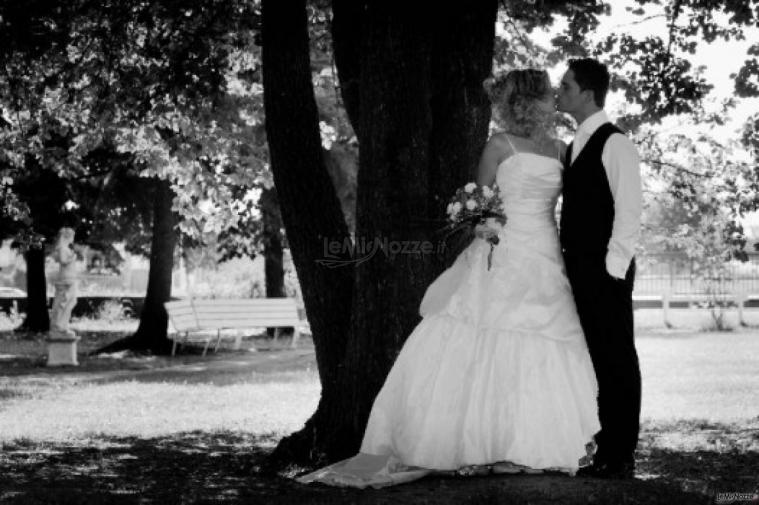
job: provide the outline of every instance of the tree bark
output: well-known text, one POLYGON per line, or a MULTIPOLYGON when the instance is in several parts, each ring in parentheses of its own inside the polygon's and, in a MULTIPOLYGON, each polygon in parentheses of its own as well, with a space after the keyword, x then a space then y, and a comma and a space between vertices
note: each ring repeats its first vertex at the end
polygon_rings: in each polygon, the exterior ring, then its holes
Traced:
POLYGON ((170 354, 172 341, 167 338, 168 316, 163 304, 171 299, 172 277, 174 261, 174 253, 178 237, 176 229, 177 217, 172 210, 172 203, 174 194, 168 181, 156 180, 154 186, 153 228, 151 244, 147 292, 140 316, 140 323, 135 334, 96 351, 94 353, 114 352, 126 349, 151 352, 155 354, 170 354))
POLYGON ((47 284, 45 270, 45 249, 31 248, 24 255, 26 263, 26 283, 27 287, 26 316, 23 322, 16 330, 21 332, 25 331, 32 332, 47 332, 50 328, 50 321, 48 309, 47 284))
POLYGON ((360 89, 361 133, 357 212, 357 236, 368 240, 388 238, 390 243, 404 244, 415 243, 429 244, 428 252, 421 254, 377 254, 370 260, 358 266, 354 297, 353 332, 356 338, 350 339, 339 385, 346 392, 331 424, 344 440, 343 451, 333 453, 334 459, 346 457, 358 451, 373 402, 408 335, 419 322, 418 307, 426 288, 454 258, 434 231, 445 223, 445 206, 454 189, 472 178, 487 134, 490 109, 481 84, 490 72, 497 6, 495 2, 482 3, 464 13, 440 10, 418 17, 406 8, 396 12, 390 4, 369 3, 363 28, 364 39, 360 89))
MULTIPOLYGON (((478 158, 486 139, 490 108, 481 85, 491 69, 497 3, 485 3, 464 13, 431 13, 418 17, 409 9, 396 10, 383 2, 366 2, 363 19, 353 19, 360 31, 338 24, 333 32, 337 52, 341 44, 362 48, 360 61, 352 56, 337 59, 341 87, 346 63, 350 76, 361 75, 347 93, 358 93, 360 103, 350 106, 348 96, 344 99, 356 131, 360 133, 356 236, 358 245, 378 242, 388 247, 355 266, 351 327, 343 362, 338 364, 338 380, 322 385, 322 400, 327 395, 338 400, 325 407, 323 402, 304 430, 282 441, 275 454, 298 438, 310 447, 311 464, 321 464, 357 453, 373 401, 407 336, 419 321, 418 306, 428 285, 456 256, 441 245, 436 231, 444 222, 444 207, 455 188, 473 178, 478 158), (397 249, 411 243, 428 243, 428 251, 421 254, 399 253, 397 249)), ((341 15, 357 10, 344 2, 334 2, 336 24, 341 15)))
POLYGON ((147 291, 144 305, 140 317, 140 321, 137 331, 133 337, 137 348, 148 349, 156 353, 166 354, 171 349, 171 341, 167 338, 168 316, 163 304, 171 299, 172 279, 175 249, 177 241, 177 218, 172 209, 172 205, 174 194, 168 181, 156 180, 155 199, 153 222, 153 233, 151 243, 151 251, 147 291))
MULTIPOLYGON (((436 14, 435 48, 432 64, 432 97, 433 129, 431 139, 430 187, 428 203, 432 222, 438 226, 446 222, 445 208, 455 189, 475 179, 480 156, 487 140, 491 113, 491 104, 483 89, 482 82, 490 75, 494 54, 495 25, 497 16, 497 1, 479 2, 477 7, 460 12, 452 9, 440 9, 436 14), (453 28, 460 25, 461 29, 453 28)), ((474 236, 468 229, 450 237, 445 246, 445 252, 434 259, 442 261, 436 267, 439 272, 450 265, 464 248, 470 244, 474 236)))
POLYGON ((314 342, 322 389, 322 395, 316 411, 303 430, 283 440, 270 459, 272 467, 289 462, 313 461, 312 448, 323 438, 324 414, 333 411, 338 401, 339 390, 336 385, 339 368, 346 347, 351 310, 351 294, 354 272, 350 265, 333 267, 326 260, 346 260, 351 257, 343 245, 350 243, 350 235, 333 185, 323 160, 317 108, 314 96, 309 57, 310 53, 305 0, 286 2, 278 0, 262 0, 262 57, 266 130, 272 170, 283 222, 299 281, 314 342))
POLYGON ((272 188, 262 190, 260 201, 262 211, 263 229, 264 261, 266 297, 271 298, 286 297, 284 279, 283 250, 282 221, 276 194, 276 189, 272 188))
MULTIPOLYGON (((283 249, 282 222, 276 195, 276 189, 273 187, 262 190, 260 204, 262 210, 265 287, 266 298, 281 298, 287 296, 284 280, 283 249)), ((276 328, 267 328, 267 333, 270 337, 274 335, 276 328)))
POLYGON ((331 27, 335 64, 338 69, 338 73, 341 95, 346 112, 356 135, 360 143, 360 78, 362 55, 361 39, 364 22, 363 17, 366 0, 332 0, 332 9, 333 13, 331 27))
POLYGON ((343 403, 336 410, 331 423, 341 440, 340 446, 333 444, 332 456, 339 459, 357 452, 373 401, 406 337, 419 321, 418 306, 424 289, 432 279, 431 261, 426 254, 393 253, 411 242, 428 242, 432 237, 426 222, 430 217, 427 204, 431 161, 430 139, 433 126, 431 104, 431 71, 434 28, 430 14, 378 2, 368 2, 363 25, 359 118, 360 139, 356 232, 357 242, 386 245, 386 250, 378 249, 368 260, 357 265, 353 296, 356 309, 352 316, 352 334, 356 337, 349 340, 340 382, 343 403))

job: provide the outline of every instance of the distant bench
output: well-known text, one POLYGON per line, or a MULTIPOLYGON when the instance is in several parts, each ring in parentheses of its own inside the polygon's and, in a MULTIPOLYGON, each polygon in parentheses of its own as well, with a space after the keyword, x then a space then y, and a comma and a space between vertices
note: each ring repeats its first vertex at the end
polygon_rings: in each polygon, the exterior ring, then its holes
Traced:
MULTIPOLYGON (((205 342, 203 353, 204 357, 212 340, 216 340, 214 351, 217 351, 223 337, 222 330, 247 329, 263 327, 275 327, 275 342, 279 337, 282 327, 293 326, 294 332, 290 347, 295 349, 299 336, 299 326, 303 325, 299 315, 295 298, 255 298, 253 299, 185 299, 167 302, 164 304, 176 333, 173 337, 172 356, 175 355, 177 345, 192 342, 205 342)), ((241 336, 235 335, 235 349, 239 349, 241 336)))

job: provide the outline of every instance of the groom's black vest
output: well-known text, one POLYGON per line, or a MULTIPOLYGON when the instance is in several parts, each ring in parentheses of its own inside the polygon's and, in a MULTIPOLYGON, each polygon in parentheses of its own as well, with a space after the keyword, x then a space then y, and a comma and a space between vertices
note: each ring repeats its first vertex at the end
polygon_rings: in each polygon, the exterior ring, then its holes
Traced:
POLYGON ((570 162, 572 154, 573 144, 568 147, 564 164, 563 179, 563 198, 560 222, 560 239, 562 247, 568 252, 574 253, 602 255, 606 253, 612 230, 615 213, 614 202, 607 175, 602 162, 602 153, 606 142, 613 133, 623 133, 619 128, 608 122, 599 127, 589 138, 573 164, 570 162))

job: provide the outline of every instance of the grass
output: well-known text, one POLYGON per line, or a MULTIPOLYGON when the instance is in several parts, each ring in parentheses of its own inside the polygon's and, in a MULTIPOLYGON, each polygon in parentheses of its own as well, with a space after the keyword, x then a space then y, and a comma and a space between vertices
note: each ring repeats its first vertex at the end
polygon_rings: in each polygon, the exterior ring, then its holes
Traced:
POLYGON ((102 436, 153 438, 194 430, 263 433, 281 436, 298 429, 316 406, 320 390, 317 376, 311 370, 263 376, 251 374, 247 383, 220 386, 209 384, 143 383, 135 380, 104 384, 76 383, 0 384, 1 389, 16 396, 4 401, 0 413, 0 442, 8 442, 22 438, 55 442, 65 442, 102 436))
POLYGON ((759 368, 757 360, 759 356, 759 332, 754 330, 744 330, 725 333, 705 332, 678 332, 668 331, 640 333, 636 340, 643 382, 642 416, 660 420, 683 419, 705 419, 715 421, 732 421, 759 416, 759 368))
MULTIPOLYGON (((715 322, 708 309, 693 308, 677 308, 669 310, 669 321, 671 329, 695 332, 715 330, 715 322)), ((664 328, 663 313, 662 309, 637 309, 634 314, 637 331, 655 331, 664 328)), ((726 325, 730 328, 741 328, 737 307, 726 308, 724 318, 726 325)), ((747 308, 744 312, 744 322, 750 327, 759 327, 759 311, 755 308, 747 308)))
MULTIPOLYGON (((16 334, 12 330, 22 323, 20 317, 8 317, 5 313, 0 311, 0 377, 10 369, 19 366, 23 368, 38 366, 43 366, 46 360, 45 333, 34 333, 16 334)), ((86 318, 72 320, 71 327, 81 339, 77 344, 79 354, 82 359, 87 353, 95 350, 109 343, 131 334, 137 329, 138 321, 134 319, 127 319, 110 322, 86 318)))
MULTIPOLYGON (((320 390, 311 342, 305 338, 298 350, 274 349, 265 338, 245 339, 246 349, 209 355, 185 354, 175 358, 129 356, 89 359, 76 369, 46 369, 30 358, 44 353, 41 342, 0 332, 0 354, 13 355, 14 359, 0 361, 0 503, 157 503, 424 503, 639 504, 662 503, 673 504, 713 503, 717 492, 753 492, 758 484, 759 452, 759 372, 755 356, 759 356, 759 332, 750 328, 727 333, 687 331, 651 327, 639 331, 636 341, 643 375, 643 418, 637 461, 637 480, 625 482, 546 476, 434 477, 383 490, 358 490, 299 485, 284 477, 266 477, 257 472, 260 465, 282 436, 298 429, 316 407, 320 390)), ((93 346, 123 334, 125 330, 103 331, 103 326, 89 322, 82 345, 93 346)))
MULTIPOLYGON (((22 435, 59 440, 62 434, 102 433, 109 435, 150 437, 194 429, 248 430, 257 433, 269 432, 272 425, 278 425, 280 434, 296 429, 315 407, 320 389, 312 355, 304 355, 290 362, 275 359, 272 353, 263 351, 254 356, 229 352, 203 358, 195 355, 183 356, 173 363, 170 359, 154 357, 114 360, 102 358, 97 361, 115 361, 112 366, 126 369, 123 375, 115 375, 107 368, 90 365, 94 371, 105 370, 99 375, 72 370, 26 369, 26 373, 0 376, 0 396, 4 401, 0 410, 1 441, 22 435), (267 406, 256 410, 251 405, 267 406)), ((759 334, 749 331, 725 333, 684 333, 663 331, 640 334, 636 341, 643 378, 642 418, 659 420, 694 419, 730 422, 759 416, 757 405, 759 382, 755 356, 759 356, 759 334)))

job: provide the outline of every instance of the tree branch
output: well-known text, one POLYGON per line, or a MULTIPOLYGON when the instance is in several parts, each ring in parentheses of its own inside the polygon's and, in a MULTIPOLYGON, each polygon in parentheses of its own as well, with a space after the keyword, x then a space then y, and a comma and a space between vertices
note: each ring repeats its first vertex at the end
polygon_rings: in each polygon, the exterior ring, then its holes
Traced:
POLYGON ((330 24, 332 33, 335 63, 341 92, 345 109, 357 138, 361 140, 360 121, 360 99, 361 49, 362 41, 364 1, 356 0, 334 0, 332 8, 333 14, 330 24))
POLYGON ((705 174, 693 171, 686 168, 680 165, 672 163, 659 160, 651 159, 640 159, 644 163, 653 164, 661 166, 669 167, 696 177, 703 178, 705 179, 711 177, 709 174, 705 174))
POLYGON ((662 14, 658 14, 654 15, 651 15, 629 23, 622 23, 614 26, 613 28, 619 28, 632 26, 640 24, 653 19, 662 18, 666 18, 666 15, 662 14))

